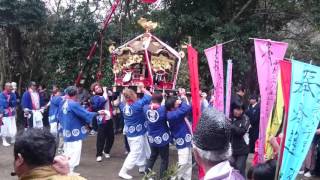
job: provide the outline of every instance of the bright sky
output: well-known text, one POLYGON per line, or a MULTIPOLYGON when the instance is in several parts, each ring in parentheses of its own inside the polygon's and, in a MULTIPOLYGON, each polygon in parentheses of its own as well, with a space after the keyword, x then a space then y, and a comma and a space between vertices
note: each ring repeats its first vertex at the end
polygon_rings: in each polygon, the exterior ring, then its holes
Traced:
MULTIPOLYGON (((87 0, 42 0, 46 3, 46 7, 52 12, 56 12, 58 7, 58 6, 66 8, 72 4, 74 4, 76 3, 77 5, 87 0)), ((103 17, 104 17, 107 11, 106 10, 107 7, 109 10, 110 5, 109 4, 109 0, 90 0, 90 8, 92 11, 95 10, 96 6, 97 3, 98 5, 98 9, 95 13, 96 15, 100 15, 103 17)), ((112 0, 110 1, 113 2, 112 0)))
MULTIPOLYGON (((75 4, 74 3, 78 4, 87 0, 43 0, 46 4, 47 8, 52 12, 56 12, 58 4, 59 4, 60 1, 60 6, 67 7, 71 4, 75 4)), ((112 3, 116 0, 90 0, 91 8, 93 11, 96 7, 97 2, 99 7, 98 10, 96 12, 97 15, 101 15, 104 17, 111 6, 110 3, 111 1, 112 3)), ((151 6, 152 11, 155 10, 161 9, 163 7, 162 5, 164 1, 165 0, 157 0, 157 2, 153 3, 151 6)))

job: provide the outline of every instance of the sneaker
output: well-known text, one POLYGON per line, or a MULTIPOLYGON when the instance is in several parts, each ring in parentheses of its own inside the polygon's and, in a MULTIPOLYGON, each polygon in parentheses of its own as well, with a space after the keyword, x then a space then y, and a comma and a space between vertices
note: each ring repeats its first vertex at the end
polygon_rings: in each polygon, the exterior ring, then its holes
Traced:
POLYGON ((108 159, 110 158, 110 154, 104 153, 103 151, 103 154, 107 160, 108 159))
POLYGON ((10 146, 10 145, 7 141, 3 141, 3 146, 6 147, 10 146))
POLYGON ((95 136, 97 133, 93 130, 91 130, 89 134, 91 136, 95 136))
POLYGON ((96 159, 97 162, 101 162, 102 160, 102 156, 98 156, 96 159))
POLYGON ((133 177, 128 174, 126 174, 128 173, 121 170, 118 175, 120 177, 124 179, 125 179, 129 180, 133 178, 133 177))
POLYGON ((141 174, 145 174, 145 166, 140 166, 139 169, 139 173, 141 174))
POLYGON ((305 177, 309 178, 312 177, 312 173, 311 175, 310 171, 309 171, 305 173, 304 176, 305 177))
POLYGON ((302 170, 298 172, 299 175, 303 175, 304 173, 304 171, 302 170))

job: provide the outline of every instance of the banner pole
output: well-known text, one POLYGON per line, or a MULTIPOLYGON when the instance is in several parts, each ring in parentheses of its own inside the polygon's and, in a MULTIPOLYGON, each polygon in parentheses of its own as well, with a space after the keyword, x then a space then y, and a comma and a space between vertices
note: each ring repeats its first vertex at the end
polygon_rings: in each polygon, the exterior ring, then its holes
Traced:
POLYGON ((283 122, 283 130, 282 128, 283 137, 280 143, 280 149, 278 153, 279 156, 278 157, 277 166, 276 167, 275 180, 278 180, 279 179, 279 175, 282 161, 283 153, 285 142, 286 133, 287 125, 287 112, 286 114, 285 110, 283 106, 283 112, 284 114, 282 122, 283 122))
POLYGON ((227 44, 232 42, 236 40, 234 39, 221 43, 221 45, 227 44))

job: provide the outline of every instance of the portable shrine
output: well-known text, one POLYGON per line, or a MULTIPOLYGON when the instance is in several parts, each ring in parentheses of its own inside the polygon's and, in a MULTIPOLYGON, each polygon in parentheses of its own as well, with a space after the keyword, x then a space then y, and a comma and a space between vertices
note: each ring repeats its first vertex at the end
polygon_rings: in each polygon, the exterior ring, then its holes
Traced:
POLYGON ((146 87, 153 88, 156 90, 164 89, 169 90, 175 89, 177 79, 181 61, 181 57, 179 53, 171 47, 152 34, 151 31, 157 27, 157 23, 141 18, 138 22, 145 30, 145 33, 138 36, 117 48, 112 51, 112 58, 114 78, 114 85, 117 87, 123 87, 136 86, 139 82, 143 82, 146 87))

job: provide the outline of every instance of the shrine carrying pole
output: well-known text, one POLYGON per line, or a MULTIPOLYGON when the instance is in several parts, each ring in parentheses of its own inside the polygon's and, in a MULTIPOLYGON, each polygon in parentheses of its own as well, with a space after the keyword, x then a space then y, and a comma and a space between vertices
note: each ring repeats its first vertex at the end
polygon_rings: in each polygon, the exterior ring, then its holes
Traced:
POLYGON ((113 15, 121 0, 115 0, 115 1, 112 5, 110 10, 102 24, 102 28, 99 33, 99 39, 93 43, 86 58, 88 60, 84 63, 86 64, 80 68, 82 69, 80 70, 75 82, 75 83, 77 86, 80 82, 83 75, 84 66, 85 68, 87 63, 87 62, 91 60, 94 55, 95 55, 98 43, 102 41, 104 32, 105 32, 109 25, 111 20, 112 16, 113 15))

